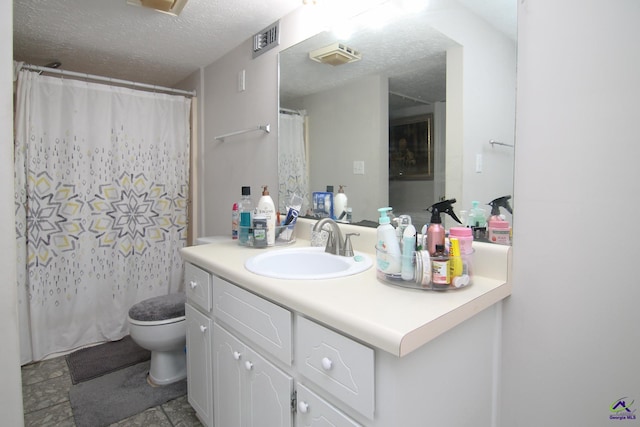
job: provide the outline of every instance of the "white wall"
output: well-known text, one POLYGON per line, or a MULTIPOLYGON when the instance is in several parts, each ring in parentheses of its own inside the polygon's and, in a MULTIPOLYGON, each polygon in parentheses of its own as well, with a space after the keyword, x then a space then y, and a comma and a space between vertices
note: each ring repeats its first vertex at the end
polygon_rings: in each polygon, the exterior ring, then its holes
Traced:
POLYGON ((318 32, 320 28, 316 26, 308 15, 309 8, 302 8, 281 19, 280 45, 252 60, 251 51, 252 41, 248 40, 204 70, 204 132, 202 136, 204 145, 204 229, 202 235, 230 234, 232 204, 241 198, 241 186, 251 186, 253 201, 257 203, 262 185, 268 185, 276 202, 278 183, 277 165, 278 119, 278 52, 318 32), (224 142, 214 141, 215 136, 269 123, 272 133, 253 132, 230 138, 224 142), (237 91, 237 76, 245 69, 246 90, 242 92, 237 91))
POLYGON ((502 427, 577 426, 638 426, 640 419, 633 421, 609 420, 611 403, 620 398, 636 402, 630 410, 640 409, 640 336, 637 329, 640 324, 640 281, 635 266, 640 257, 639 234, 635 221, 640 207, 638 199, 640 178, 638 130, 640 57, 640 2, 633 0, 592 1, 576 0, 525 0, 519 3, 517 129, 515 186, 518 208, 515 217, 513 251, 513 294, 505 303, 502 408, 502 427))
POLYGON ((356 222, 366 219, 377 220, 377 209, 387 205, 389 184, 388 175, 388 78, 378 75, 372 75, 341 87, 307 96, 303 100, 303 106, 309 117, 309 152, 310 162, 309 171, 311 191, 325 191, 327 185, 333 185, 336 194, 340 185, 349 185, 345 189, 349 205, 353 207, 352 220, 356 222), (365 175, 353 175, 353 164, 355 160, 365 162, 365 175), (352 144, 353 140, 366 141, 366 144, 352 144))
MULTIPOLYGON (((516 43, 470 12, 446 6, 440 13, 431 14, 428 23, 461 45, 447 50, 447 109, 446 198, 457 198, 456 210, 470 209, 472 200, 477 200, 484 204, 500 196, 512 194, 513 174, 513 148, 493 147, 488 143, 492 139, 513 145, 514 132, 516 73, 516 43), (483 167, 481 174, 476 172, 476 155, 482 155, 483 167)), ((454 225, 453 221, 447 220, 446 227, 454 225)))
POLYGON ((0 388, 0 413, 2 417, 1 424, 9 426, 23 426, 23 409, 19 349, 16 274, 16 261, 13 177, 13 104, 12 25, 12 1, 0 1, 0 73, 0 142, 0 183, 0 233, 0 254, 0 269, 3 273, 0 288, 0 316, 3 322, 0 332, 0 366, 2 366, 2 384, 0 388))

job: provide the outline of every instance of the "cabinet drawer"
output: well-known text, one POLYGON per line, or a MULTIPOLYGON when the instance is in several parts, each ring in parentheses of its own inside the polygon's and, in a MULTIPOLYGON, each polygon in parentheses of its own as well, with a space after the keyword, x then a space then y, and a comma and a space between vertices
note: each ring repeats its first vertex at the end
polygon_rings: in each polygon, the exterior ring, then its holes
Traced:
POLYGON ((292 354, 292 317, 291 312, 279 306, 227 282, 213 275, 213 312, 216 317, 277 358, 288 366, 291 366, 292 354))
POLYGON ((297 396, 296 427, 310 427, 324 425, 330 425, 336 427, 360 427, 362 426, 351 419, 301 384, 299 382, 296 387, 297 391, 297 396))
POLYGON ((332 395, 362 414, 372 419, 374 414, 374 351, 346 337, 302 317, 298 317, 296 335, 296 355, 295 359, 301 373, 307 378, 332 395))
POLYGON ((185 286, 187 298, 204 310, 208 312, 211 311, 211 293, 212 277, 210 273, 197 267, 190 263, 186 263, 185 268, 185 286))

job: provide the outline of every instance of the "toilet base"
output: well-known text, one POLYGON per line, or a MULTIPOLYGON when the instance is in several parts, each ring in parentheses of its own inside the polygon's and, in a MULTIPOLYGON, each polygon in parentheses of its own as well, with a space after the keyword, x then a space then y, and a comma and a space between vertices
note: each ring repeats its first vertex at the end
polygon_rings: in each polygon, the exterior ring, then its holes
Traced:
POLYGON ((187 378, 186 355, 184 348, 170 351, 152 351, 149 375, 149 380, 156 385, 167 385, 181 380, 187 378))

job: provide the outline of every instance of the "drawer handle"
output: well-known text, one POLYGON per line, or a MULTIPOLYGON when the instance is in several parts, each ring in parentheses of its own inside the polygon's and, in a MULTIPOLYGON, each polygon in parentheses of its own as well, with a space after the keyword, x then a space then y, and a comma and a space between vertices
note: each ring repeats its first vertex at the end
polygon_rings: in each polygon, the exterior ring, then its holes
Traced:
POLYGON ((190 281, 190 285, 191 289, 195 289, 197 287, 198 283, 195 281, 190 281))
POLYGON ((303 401, 300 401, 298 404, 298 409, 300 413, 307 413, 309 410, 309 404, 303 401))
POLYGON ((241 353, 237 351, 234 351, 233 354, 233 358, 236 360, 240 360, 241 356, 241 353))
POLYGON ((245 369, 249 371, 252 370, 253 366, 253 363, 249 361, 246 361, 245 364, 245 369))
POLYGON ((207 331, 207 327, 203 325, 200 325, 200 329, 202 333, 205 333, 207 331))
POLYGON ((322 364, 323 369, 328 371, 332 369, 332 364, 333 366, 332 360, 327 357, 324 357, 321 362, 322 364))

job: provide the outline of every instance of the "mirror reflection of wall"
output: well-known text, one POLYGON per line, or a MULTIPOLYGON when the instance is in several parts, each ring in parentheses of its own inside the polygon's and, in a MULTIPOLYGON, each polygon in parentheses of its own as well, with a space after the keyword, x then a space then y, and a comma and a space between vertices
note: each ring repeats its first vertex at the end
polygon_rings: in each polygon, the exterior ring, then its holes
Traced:
POLYGON ((389 24, 382 30, 360 29, 342 43, 361 54, 362 60, 335 66, 309 60, 309 52, 336 42, 336 36, 329 32, 322 33, 280 52, 280 107, 306 111, 307 127, 309 191, 324 191, 327 185, 345 185, 355 221, 366 219, 376 221, 378 207, 392 205, 396 214, 409 213, 420 223, 429 220, 423 209, 443 197, 457 199, 456 210, 468 209, 473 199, 486 203, 496 197, 512 193, 513 149, 491 146, 488 140, 495 139, 513 143, 515 108, 515 41, 487 24, 485 20, 454 1, 438 1, 436 7, 389 24), (430 114, 432 137, 428 149, 431 155, 426 172, 420 173, 425 168, 404 171, 402 176, 397 175, 393 141, 390 147, 389 134, 400 120, 416 120, 430 114), (484 168, 480 173, 474 170, 477 154, 484 158, 484 168), (364 166, 364 174, 357 173, 356 163, 364 166))

